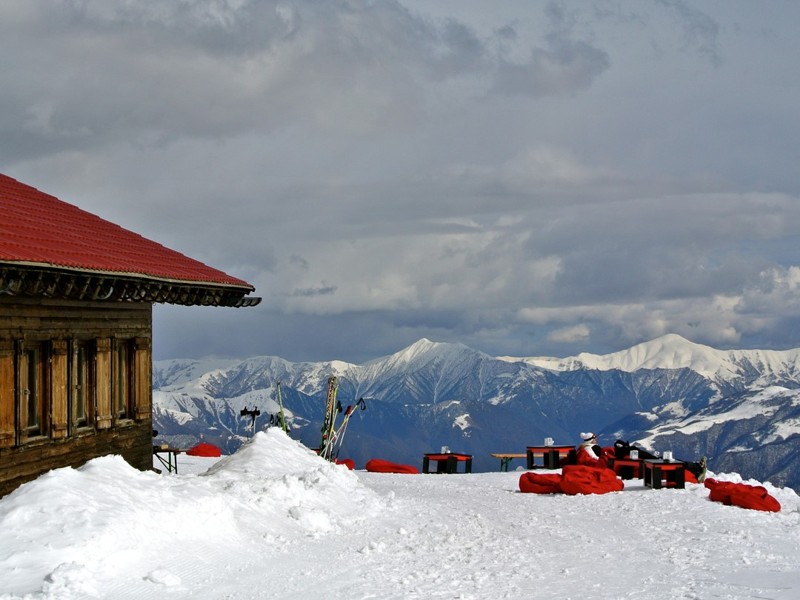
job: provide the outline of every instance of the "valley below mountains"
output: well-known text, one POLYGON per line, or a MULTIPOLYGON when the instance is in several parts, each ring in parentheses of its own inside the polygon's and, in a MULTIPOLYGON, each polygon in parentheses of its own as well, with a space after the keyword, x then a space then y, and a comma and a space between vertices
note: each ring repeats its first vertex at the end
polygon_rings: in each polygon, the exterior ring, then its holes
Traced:
MULTIPOLYGON (((595 431, 602 446, 621 438, 659 452, 670 450, 677 459, 694 460, 706 455, 711 472, 737 472, 744 477, 800 489, 800 350, 721 350, 693 343, 676 335, 668 335, 609 355, 582 354, 570 358, 492 357, 460 344, 438 343, 423 339, 397 353, 359 365, 336 361, 307 363, 287 361, 277 357, 256 357, 243 360, 166 360, 153 363, 154 428, 160 432, 157 439, 185 449, 205 440, 232 454, 253 432, 253 416, 241 412, 258 410, 255 431, 271 426, 278 412, 277 383, 292 437, 315 449, 320 445, 327 379, 335 375, 339 384, 337 397, 344 408, 363 398, 366 409, 353 411, 338 457, 353 459, 359 469, 372 457, 420 467, 423 454, 448 446, 452 451, 473 454, 473 471, 499 470, 499 461, 489 455, 494 452, 520 452, 550 436, 558 444, 578 444, 580 431, 595 431)), ((524 466, 524 459, 511 462, 511 468, 524 466)))

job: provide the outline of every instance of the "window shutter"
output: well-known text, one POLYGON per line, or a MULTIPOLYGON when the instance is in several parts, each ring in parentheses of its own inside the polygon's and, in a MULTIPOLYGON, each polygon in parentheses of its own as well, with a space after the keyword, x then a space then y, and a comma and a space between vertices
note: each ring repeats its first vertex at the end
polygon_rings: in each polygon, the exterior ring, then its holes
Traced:
POLYGON ((52 340, 51 345, 51 361, 50 365, 51 373, 51 412, 52 438, 62 438, 67 436, 68 411, 67 407, 68 389, 68 345, 66 340, 52 340))
POLYGON ((108 338, 97 338, 96 359, 96 367, 95 371, 96 375, 96 425, 98 429, 107 429, 111 427, 112 421, 111 393, 112 379, 111 361, 112 357, 111 352, 111 340, 108 338))
POLYGON ((134 365, 134 391, 135 417, 137 421, 150 420, 152 415, 151 410, 152 386, 151 382, 152 372, 151 349, 151 340, 148 338, 135 338, 134 365))
POLYGON ((15 441, 15 386, 13 341, 0 339, 0 447, 9 447, 14 445, 15 441))

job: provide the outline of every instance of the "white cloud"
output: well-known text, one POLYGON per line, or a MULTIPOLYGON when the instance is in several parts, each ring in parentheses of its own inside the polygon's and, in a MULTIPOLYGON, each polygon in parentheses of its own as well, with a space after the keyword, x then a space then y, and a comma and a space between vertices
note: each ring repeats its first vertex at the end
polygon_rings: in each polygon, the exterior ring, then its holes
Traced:
POLYGON ((580 324, 555 330, 550 332, 547 337, 549 341, 560 343, 568 343, 585 342, 590 339, 590 332, 589 327, 584 324, 580 324))

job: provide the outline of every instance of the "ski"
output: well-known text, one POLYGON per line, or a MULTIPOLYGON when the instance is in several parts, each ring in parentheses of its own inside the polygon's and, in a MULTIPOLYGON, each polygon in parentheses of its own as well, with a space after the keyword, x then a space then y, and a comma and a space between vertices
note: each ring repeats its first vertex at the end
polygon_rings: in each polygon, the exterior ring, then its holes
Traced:
POLYGON ((325 445, 320 450, 320 455, 328 460, 336 460, 342 445, 345 433, 350 419, 356 409, 366 410, 366 404, 363 397, 356 402, 355 406, 349 405, 346 409, 343 419, 339 426, 334 428, 331 434, 326 441, 325 445))
POLYGON ((321 432, 322 436, 319 450, 319 454, 325 458, 330 459, 329 451, 331 439, 334 433, 336 413, 337 409, 341 410, 341 404, 337 405, 336 396, 338 389, 338 382, 336 376, 332 376, 328 378, 326 394, 326 405, 322 428, 321 432))

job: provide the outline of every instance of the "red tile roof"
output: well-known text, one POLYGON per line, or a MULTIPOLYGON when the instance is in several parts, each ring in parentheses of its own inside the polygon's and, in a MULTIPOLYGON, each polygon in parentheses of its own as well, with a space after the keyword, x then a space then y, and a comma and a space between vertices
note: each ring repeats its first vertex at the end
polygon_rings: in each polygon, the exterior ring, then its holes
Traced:
POLYGON ((255 289, 250 284, 143 237, 0 173, 0 263, 11 263, 139 277, 164 281, 231 286, 248 291, 255 289))

